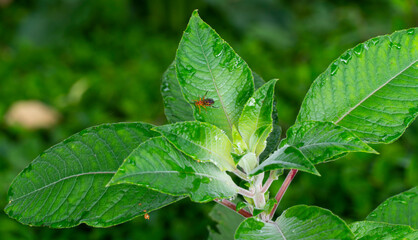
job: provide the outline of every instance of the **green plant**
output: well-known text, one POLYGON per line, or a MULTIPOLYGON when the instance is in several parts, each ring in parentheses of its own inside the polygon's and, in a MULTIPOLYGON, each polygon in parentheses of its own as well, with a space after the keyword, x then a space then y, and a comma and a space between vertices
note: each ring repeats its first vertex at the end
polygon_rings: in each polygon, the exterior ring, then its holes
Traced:
POLYGON ((5 209, 7 215, 31 226, 72 227, 82 223, 97 227, 109 227, 142 215, 148 218, 148 213, 186 197, 198 203, 213 201, 220 203, 210 214, 219 222, 219 232, 210 230, 210 239, 286 239, 364 239, 369 237, 413 239, 417 237, 418 218, 415 213, 418 189, 414 188, 387 200, 367 217, 366 221, 356 222, 349 226, 341 219, 328 210, 317 207, 301 205, 289 208, 273 221, 275 211, 287 188, 298 171, 319 175, 314 165, 337 159, 350 152, 377 153, 368 144, 389 143, 399 138, 418 113, 418 46, 417 29, 402 30, 391 35, 374 38, 347 51, 316 79, 304 100, 295 124, 287 131, 286 138, 280 141, 281 130, 277 123, 278 118, 274 102, 275 79, 265 83, 258 74, 253 73, 247 65, 217 33, 201 20, 195 10, 179 44, 176 59, 164 74, 161 91, 164 99, 166 115, 171 124, 159 126, 143 123, 122 123, 106 124, 86 129, 45 151, 15 178, 9 190, 9 203, 5 209), (270 185, 282 174, 284 169, 290 170, 278 193, 269 193, 270 185), (211 101, 204 108, 195 101, 204 96, 211 101), (224 212, 222 205, 234 210, 224 212))

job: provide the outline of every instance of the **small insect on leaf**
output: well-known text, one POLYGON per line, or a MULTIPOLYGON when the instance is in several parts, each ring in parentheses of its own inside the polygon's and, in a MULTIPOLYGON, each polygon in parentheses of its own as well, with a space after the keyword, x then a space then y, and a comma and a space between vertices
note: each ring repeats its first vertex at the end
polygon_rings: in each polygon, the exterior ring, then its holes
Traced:
POLYGON ((150 218, 149 214, 146 213, 144 216, 144 219, 149 220, 150 218))
POLYGON ((194 105, 199 108, 199 115, 201 112, 201 107, 203 107, 206 111, 206 107, 218 108, 212 105, 215 103, 213 99, 209 98, 205 98, 208 92, 208 90, 203 97, 199 97, 199 100, 192 100, 194 101, 190 103, 194 104, 194 105))

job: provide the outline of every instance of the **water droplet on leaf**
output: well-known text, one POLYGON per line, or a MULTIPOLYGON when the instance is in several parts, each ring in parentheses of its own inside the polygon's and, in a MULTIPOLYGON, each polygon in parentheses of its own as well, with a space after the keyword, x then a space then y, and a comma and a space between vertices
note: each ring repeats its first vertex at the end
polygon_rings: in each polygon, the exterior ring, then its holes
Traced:
POLYGON ((363 44, 360 44, 353 49, 353 50, 355 54, 359 56, 359 54, 360 56, 363 50, 363 44))
POLYGON ((330 71, 330 72, 332 76, 335 75, 338 69, 338 64, 336 60, 331 66, 330 71))
POLYGON ((340 57, 340 59, 342 62, 346 64, 350 61, 352 53, 350 52, 352 51, 347 51, 345 54, 340 57))
POLYGON ((389 45, 391 48, 401 49, 401 44, 393 42, 390 42, 389 45))
POLYGON ((379 40, 380 41, 378 37, 374 38, 373 38, 370 40, 375 46, 378 42, 379 44, 379 40))

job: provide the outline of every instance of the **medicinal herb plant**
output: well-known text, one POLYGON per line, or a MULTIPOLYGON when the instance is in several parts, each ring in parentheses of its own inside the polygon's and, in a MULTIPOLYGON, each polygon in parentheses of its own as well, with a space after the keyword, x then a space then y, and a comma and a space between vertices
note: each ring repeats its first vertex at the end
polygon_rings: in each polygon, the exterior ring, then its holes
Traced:
POLYGON ((218 230, 210 229, 209 239, 257 239, 418 239, 418 187, 413 188, 388 199, 374 210, 365 220, 348 225, 329 210, 314 206, 299 205, 291 207, 275 217, 275 211, 296 173, 320 175, 315 165, 335 160, 351 152, 378 153, 368 144, 388 144, 399 138, 418 115, 418 29, 414 28, 371 39, 348 50, 336 60, 314 81, 303 102, 295 123, 288 130, 282 140, 278 120, 280 109, 276 110, 274 91, 279 82, 275 79, 266 82, 249 67, 234 51, 195 11, 192 15, 180 42, 175 59, 163 76, 161 91, 164 101, 166 117, 170 124, 159 126, 138 122, 105 124, 85 129, 42 153, 14 179, 9 191, 9 202, 4 210, 9 216, 24 224, 57 228, 69 228, 83 223, 96 227, 107 227, 122 223, 140 215, 149 220, 151 212, 187 197, 198 204, 213 201, 218 203, 210 214, 219 221, 218 230), (287 176, 278 192, 271 192, 269 186, 286 172, 287 176))

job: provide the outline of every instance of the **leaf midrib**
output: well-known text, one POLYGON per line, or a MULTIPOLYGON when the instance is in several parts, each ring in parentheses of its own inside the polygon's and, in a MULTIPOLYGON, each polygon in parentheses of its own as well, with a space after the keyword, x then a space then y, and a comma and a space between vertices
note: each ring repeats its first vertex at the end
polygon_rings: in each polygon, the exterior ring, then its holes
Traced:
POLYGON ((275 221, 273 224, 279 232, 283 239, 286 240, 288 239, 284 236, 284 235, 279 226, 275 221))
POLYGON ((351 108, 337 120, 333 123, 337 124, 341 121, 348 115, 358 107, 364 102, 389 83, 397 77, 408 69, 418 61, 418 60, 416 60, 414 61, 406 67, 400 71, 379 87, 371 92, 371 93, 361 100, 361 101, 351 108))
POLYGON ((112 175, 116 173, 116 171, 99 171, 97 172, 89 172, 72 175, 65 177, 53 182, 46 185, 33 191, 23 195, 17 198, 10 200, 10 203, 14 201, 16 201, 37 192, 47 188, 56 184, 62 181, 64 181, 72 178, 81 176, 88 175, 112 174, 112 175))
POLYGON ((224 180, 214 175, 204 174, 206 173, 190 172, 183 172, 170 170, 166 171, 161 170, 159 171, 145 171, 134 173, 128 174, 130 175, 126 174, 123 176, 118 178, 118 180, 122 180, 122 179, 137 175, 154 174, 187 174, 199 176, 206 177, 210 178, 215 179, 222 182, 224 180))
MULTIPOLYGON (((347 143, 335 142, 321 142, 319 143, 311 143, 307 145, 298 148, 300 149, 298 150, 303 149, 310 148, 316 146, 332 145, 345 146, 358 147, 359 149, 359 146, 354 144, 347 143)), ((294 145, 289 145, 295 147, 297 147, 294 145)))
POLYGON ((232 129, 232 124, 229 116, 225 108, 222 97, 220 93, 214 77, 212 71, 211 66, 210 68, 209 62, 205 53, 201 39, 199 30, 195 32, 197 32, 197 37, 199 41, 199 45, 203 54, 207 66, 213 83, 218 96, 224 113, 227 119, 230 129, 232 129))

